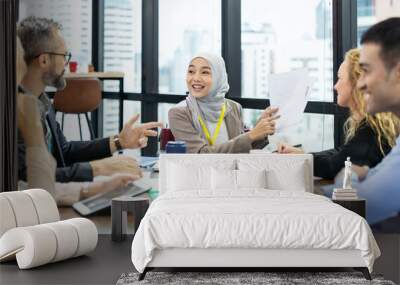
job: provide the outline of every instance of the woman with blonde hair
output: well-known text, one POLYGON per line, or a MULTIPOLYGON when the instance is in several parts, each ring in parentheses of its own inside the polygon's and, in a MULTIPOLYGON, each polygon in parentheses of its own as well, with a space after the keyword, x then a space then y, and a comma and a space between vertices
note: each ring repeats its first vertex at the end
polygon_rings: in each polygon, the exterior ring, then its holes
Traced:
MULTIPOLYGON (((399 134, 399 129, 400 123, 398 118, 391 113, 382 113, 371 115, 367 113, 365 103, 362 92, 357 87, 357 82, 362 72, 359 63, 360 53, 358 49, 352 49, 347 52, 344 61, 341 65, 338 72, 338 80, 334 87, 338 94, 337 101, 339 106, 350 108, 350 115, 344 126, 345 134, 346 132, 345 144, 337 148, 329 150, 313 153, 314 161, 314 175, 320 177, 327 179, 333 179, 336 175, 344 166, 344 162, 348 156, 354 164, 373 167, 379 163, 395 144, 395 140, 399 134)), ((301 149, 285 144, 280 144, 278 147, 278 153, 304 153, 301 149)))

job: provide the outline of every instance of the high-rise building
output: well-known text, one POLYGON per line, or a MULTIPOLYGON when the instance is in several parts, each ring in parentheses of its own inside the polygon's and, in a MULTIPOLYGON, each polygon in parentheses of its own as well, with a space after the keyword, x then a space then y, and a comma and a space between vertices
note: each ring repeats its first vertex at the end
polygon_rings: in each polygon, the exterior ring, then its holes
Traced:
POLYGON ((276 35, 272 26, 267 23, 258 28, 251 27, 248 23, 244 23, 242 27, 242 89, 243 97, 264 98, 268 98, 268 75, 275 72, 276 35))
POLYGON ((331 48, 327 47, 328 43, 324 40, 313 39, 307 40, 302 39, 298 44, 294 44, 281 49, 279 55, 282 60, 287 60, 288 70, 294 70, 304 68, 306 68, 310 77, 314 79, 311 91, 309 94, 309 100, 318 101, 322 99, 329 101, 333 100, 332 91, 333 86, 332 81, 333 74, 332 55, 331 48))
POLYGON ((358 41, 360 41, 363 33, 371 26, 376 23, 390 17, 398 17, 400 14, 400 1, 396 0, 357 0, 357 31, 358 41))
POLYGON ((361 39, 362 34, 372 25, 376 22, 375 11, 375 0, 357 0, 357 31, 358 39, 361 39))
POLYGON ((397 18, 400 14, 400 1, 396 0, 357 0, 357 22, 358 39, 361 39, 362 33, 366 31, 369 27, 378 22, 387 18, 397 16, 397 18))
MULTIPOLYGON (((242 58, 242 97, 263 98, 267 99, 269 95, 268 78, 270 73, 275 73, 276 57, 276 34, 273 28, 269 23, 265 23, 258 27, 254 27, 247 23, 243 23, 242 28, 242 34, 241 38, 242 44, 241 48, 242 58)), ((243 113, 244 121, 254 125, 258 118, 259 112, 255 110, 253 111, 243 113)))
POLYGON ((316 8, 315 19, 316 24, 316 28, 315 35, 317 39, 325 39, 331 36, 332 34, 332 1, 330 0, 320 0, 316 8))
MULTIPOLYGON (((104 70, 109 71, 124 71, 125 75, 124 87, 127 92, 140 92, 141 80, 141 67, 140 63, 141 51, 141 1, 135 0, 105 0, 104 23, 104 70)), ((112 88, 109 84, 107 88, 112 88)))
MULTIPOLYGON (((315 33, 306 32, 299 36, 295 36, 291 39, 287 37, 282 37, 275 30, 274 22, 249 23, 245 22, 242 26, 242 96, 256 98, 268 98, 269 91, 268 80, 270 74, 295 70, 305 68, 314 81, 308 100, 324 100, 331 101, 333 92, 332 79, 333 75, 332 44, 331 35, 332 31, 331 16, 327 16, 331 10, 330 1, 322 0, 316 5, 315 28, 315 33)), ((297 143, 302 142, 305 149, 314 151, 334 145, 330 135, 333 131, 333 121, 331 117, 322 115, 306 114, 301 124, 290 128, 270 139, 287 141, 291 143, 297 143), (304 137, 304 133, 311 134, 304 137)), ((244 110, 243 114, 244 122, 250 126, 254 126, 260 114, 260 110, 244 110)))
MULTIPOLYGON (((141 92, 141 86, 141 1, 133 0, 105 0, 104 25, 104 71, 121 71, 125 72, 124 85, 125 92, 141 92)), ((115 134, 118 130, 119 116, 119 102, 116 100, 106 100, 104 104, 103 131, 103 135, 107 136, 115 134)), ((129 104, 130 107, 124 109, 124 121, 133 115, 141 111, 134 104, 129 104)), ((107 82, 104 87, 108 91, 118 91, 118 83, 114 82, 107 82)))
POLYGON ((20 0, 20 20, 30 16, 51 18, 53 19, 62 25, 62 34, 66 42, 67 47, 72 53, 72 60, 77 61, 79 70, 83 71, 87 71, 88 64, 91 63, 92 45, 91 40, 92 28, 92 7, 91 0, 82 0, 78 1, 74 0, 34 0, 20 0))

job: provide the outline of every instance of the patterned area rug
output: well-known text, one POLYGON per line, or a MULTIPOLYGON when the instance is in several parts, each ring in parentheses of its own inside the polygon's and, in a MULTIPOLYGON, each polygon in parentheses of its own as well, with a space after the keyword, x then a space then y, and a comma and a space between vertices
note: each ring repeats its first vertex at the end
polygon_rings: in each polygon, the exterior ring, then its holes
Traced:
POLYGON ((239 285, 248 284, 286 285, 309 284, 334 285, 359 284, 396 285, 393 282, 385 280, 380 276, 372 275, 373 281, 366 280, 360 272, 320 272, 316 273, 310 272, 281 272, 277 273, 273 272, 148 272, 144 280, 138 281, 139 273, 134 273, 122 274, 117 283, 117 285, 155 284, 159 285, 168 284, 177 284, 181 285, 192 284, 212 284, 231 285, 235 284, 239 285))

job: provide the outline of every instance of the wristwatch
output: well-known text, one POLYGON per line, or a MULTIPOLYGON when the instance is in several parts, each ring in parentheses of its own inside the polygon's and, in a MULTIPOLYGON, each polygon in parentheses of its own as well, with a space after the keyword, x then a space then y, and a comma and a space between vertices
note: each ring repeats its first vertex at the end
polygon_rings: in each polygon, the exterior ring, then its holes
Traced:
POLYGON ((121 143, 120 144, 120 139, 118 135, 115 135, 113 139, 114 141, 114 143, 119 153, 121 153, 123 149, 121 143))

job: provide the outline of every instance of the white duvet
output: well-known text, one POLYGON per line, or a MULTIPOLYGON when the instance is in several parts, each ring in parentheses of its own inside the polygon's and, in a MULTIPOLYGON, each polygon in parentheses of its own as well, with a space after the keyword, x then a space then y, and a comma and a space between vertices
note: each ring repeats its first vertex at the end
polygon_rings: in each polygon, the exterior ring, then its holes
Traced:
POLYGON ((152 203, 144 218, 141 222, 132 244, 132 262, 138 271, 142 272, 148 263, 152 260, 154 249, 177 248, 248 248, 299 249, 359 249, 366 265, 372 273, 373 262, 380 255, 380 251, 366 221, 358 215, 332 202, 325 197, 304 192, 286 191, 270 191, 263 189, 250 189, 231 192, 211 193, 194 191, 174 192, 163 194, 152 203))

